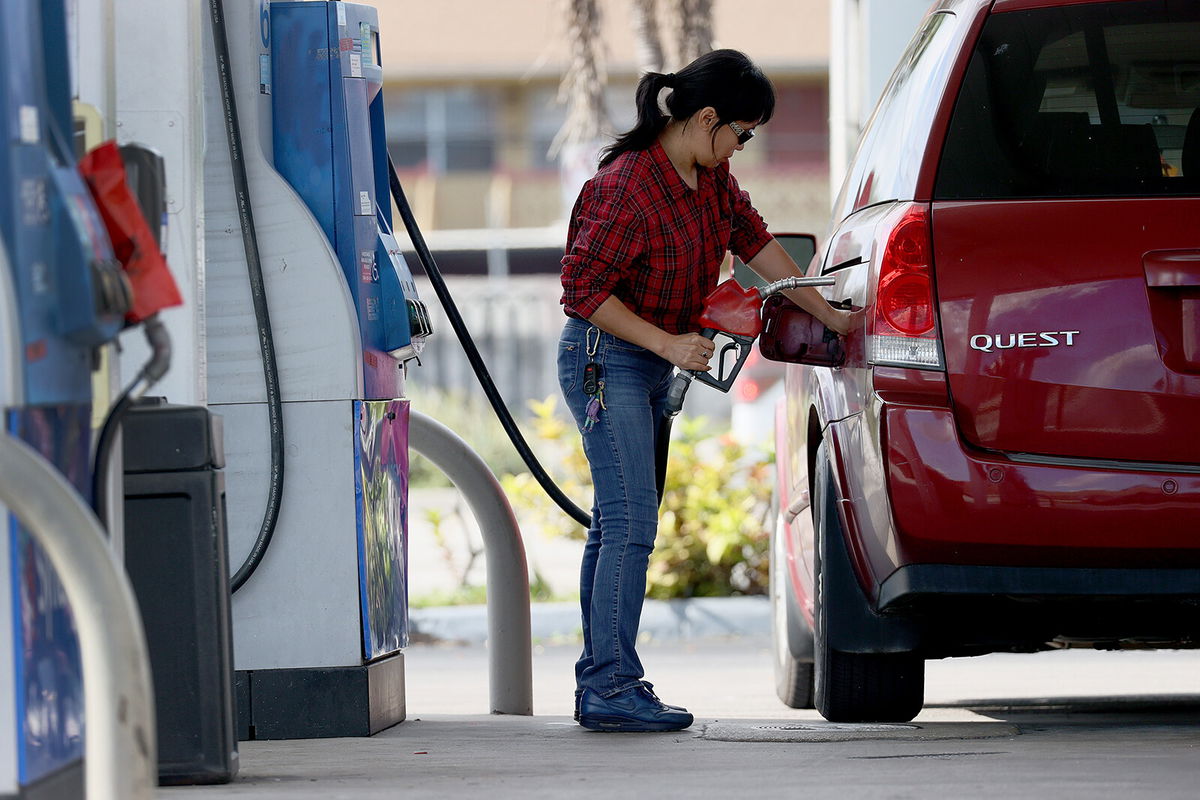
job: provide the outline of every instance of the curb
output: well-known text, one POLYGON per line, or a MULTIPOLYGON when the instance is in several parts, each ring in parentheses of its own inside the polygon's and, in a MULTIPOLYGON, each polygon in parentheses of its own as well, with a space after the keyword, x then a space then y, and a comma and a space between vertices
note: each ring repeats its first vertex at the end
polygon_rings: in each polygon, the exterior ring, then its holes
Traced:
MULTIPOLYGON (((713 638, 769 636, 771 631, 769 599, 764 596, 645 601, 639 629, 639 641, 673 642, 713 638)), ((410 632, 415 642, 482 644, 487 642, 487 605, 412 608, 409 613, 410 632)), ((576 641, 581 637, 580 611, 577 602, 531 603, 531 631, 533 642, 576 641)))

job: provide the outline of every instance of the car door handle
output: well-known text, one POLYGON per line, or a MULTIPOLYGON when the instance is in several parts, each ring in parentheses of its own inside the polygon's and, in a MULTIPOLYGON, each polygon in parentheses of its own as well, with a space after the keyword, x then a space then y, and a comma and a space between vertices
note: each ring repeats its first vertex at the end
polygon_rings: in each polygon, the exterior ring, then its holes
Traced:
POLYGON ((1200 249, 1181 249, 1179 250, 1161 250, 1146 252, 1143 257, 1143 264, 1147 285, 1152 288, 1168 289, 1200 287, 1200 249))

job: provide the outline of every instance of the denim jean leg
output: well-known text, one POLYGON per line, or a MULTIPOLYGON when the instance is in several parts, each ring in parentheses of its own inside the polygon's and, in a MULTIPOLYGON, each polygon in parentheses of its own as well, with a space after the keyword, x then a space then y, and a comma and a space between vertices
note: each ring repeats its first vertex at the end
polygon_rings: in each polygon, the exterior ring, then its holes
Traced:
MULTIPOLYGON (((557 364, 560 387, 569 410, 574 418, 578 428, 582 431, 585 415, 586 398, 578 387, 582 384, 582 372, 588 359, 586 355, 586 331, 589 326, 574 320, 568 320, 560 337, 557 364)), ((597 507, 594 502, 591 512, 591 523, 582 555, 580 573, 580 597, 583 649, 576 665, 576 687, 581 687, 582 674, 592 664, 590 628, 591 601, 596 565, 600 544, 599 515, 597 507)))
POLYGON ((586 641, 576 670, 578 685, 607 696, 639 683, 644 673, 635 648, 645 591, 647 566, 657 529, 658 504, 655 488, 655 435, 660 426, 662 397, 669 382, 670 364, 646 350, 606 334, 592 333, 593 354, 586 354, 588 324, 570 320, 564 330, 559 352, 559 377, 565 400, 580 430, 595 489, 593 520, 581 567, 581 602, 586 641), (586 406, 590 398, 581 391, 583 367, 590 359, 601 365, 604 381, 604 407, 592 427, 586 427, 586 406))
POLYGON ((583 649, 575 668, 576 686, 582 689, 582 675, 593 663, 591 648, 591 604, 597 563, 600 547, 599 508, 594 504, 591 512, 592 524, 588 532, 582 555, 580 574, 580 601, 583 643, 583 649))
POLYGON ((658 385, 651 388, 649 397, 654 423, 654 441, 656 446, 663 427, 671 424, 665 414, 669 390, 674 374, 674 368, 669 366, 658 385))
POLYGON ((601 421, 584 437, 602 520, 591 601, 590 638, 593 664, 583 672, 581 684, 606 695, 636 684, 644 675, 635 647, 645 591, 647 566, 656 531, 657 511, 652 462, 647 449, 652 428, 648 401, 642 409, 625 408, 610 401, 601 421))

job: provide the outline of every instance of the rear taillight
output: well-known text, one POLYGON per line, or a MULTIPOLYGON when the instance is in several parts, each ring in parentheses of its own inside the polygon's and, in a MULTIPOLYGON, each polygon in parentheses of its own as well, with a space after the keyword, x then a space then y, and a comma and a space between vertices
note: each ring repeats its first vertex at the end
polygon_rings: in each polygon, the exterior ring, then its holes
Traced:
POLYGON ((875 298, 868 324, 868 359, 871 363, 909 367, 942 368, 940 346, 937 335, 932 280, 932 247, 928 206, 910 205, 897 210, 882 223, 881 252, 875 298))

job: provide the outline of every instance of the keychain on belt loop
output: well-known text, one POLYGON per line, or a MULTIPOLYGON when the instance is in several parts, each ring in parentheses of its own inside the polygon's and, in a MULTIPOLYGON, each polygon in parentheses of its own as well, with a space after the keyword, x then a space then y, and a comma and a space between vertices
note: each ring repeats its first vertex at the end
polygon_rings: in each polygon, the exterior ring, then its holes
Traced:
POLYGON ((603 397, 604 382, 602 378, 602 368, 594 359, 600 338, 600 331, 597 327, 593 326, 586 331, 585 338, 586 352, 589 358, 588 363, 584 366, 583 392, 591 398, 586 406, 584 427, 585 431, 590 430, 598 420, 601 409, 605 409, 603 397))

